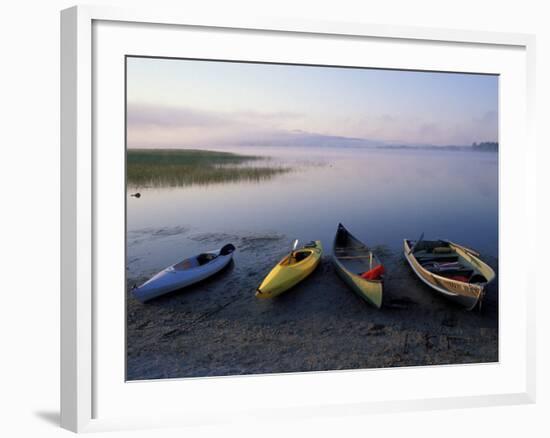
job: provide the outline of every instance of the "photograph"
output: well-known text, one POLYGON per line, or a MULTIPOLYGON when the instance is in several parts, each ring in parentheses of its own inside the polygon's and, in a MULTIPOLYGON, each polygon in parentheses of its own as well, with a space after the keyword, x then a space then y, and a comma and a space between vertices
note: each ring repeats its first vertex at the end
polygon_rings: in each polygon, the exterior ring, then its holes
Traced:
POLYGON ((126 354, 126 381, 329 371, 490 363, 499 362, 499 75, 473 72, 403 70, 344 65, 311 65, 127 55, 125 61, 126 241, 126 354))

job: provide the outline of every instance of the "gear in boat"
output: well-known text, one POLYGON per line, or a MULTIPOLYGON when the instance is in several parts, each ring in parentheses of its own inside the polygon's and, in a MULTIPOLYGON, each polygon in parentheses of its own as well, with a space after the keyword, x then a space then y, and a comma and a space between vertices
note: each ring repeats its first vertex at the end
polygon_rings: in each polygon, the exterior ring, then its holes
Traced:
POLYGON ((456 252, 448 242, 440 240, 434 241, 426 241, 420 240, 413 247, 413 254, 423 268, 434 274, 454 280, 469 283, 486 283, 487 279, 481 274, 467 261, 456 252))

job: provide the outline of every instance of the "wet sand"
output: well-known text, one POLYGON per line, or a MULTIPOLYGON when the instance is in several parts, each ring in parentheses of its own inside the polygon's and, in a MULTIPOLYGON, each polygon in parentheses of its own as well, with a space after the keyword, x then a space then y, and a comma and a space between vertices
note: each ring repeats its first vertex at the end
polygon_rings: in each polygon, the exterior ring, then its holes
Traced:
MULTIPOLYGON (((237 248, 234 262, 224 271, 202 283, 143 304, 133 298, 130 292, 130 286, 143 281, 164 266, 149 267, 138 257, 129 257, 127 288, 127 379, 131 380, 333 370, 447 364, 498 362, 498 279, 489 286, 481 311, 467 311, 439 296, 416 277, 400 252, 381 247, 373 248, 386 267, 383 305, 381 310, 373 308, 353 293, 336 274, 329 257, 331 242, 324 242, 325 256, 316 271, 293 289, 272 300, 259 300, 254 295, 255 289, 274 264, 288 252, 290 237, 277 234, 194 234, 183 226, 177 233, 196 242, 203 242, 209 249, 232 241, 237 248)), ((170 230, 147 230, 135 239, 173 238, 170 230)), ((498 260, 482 254, 482 258, 498 272, 498 260)))

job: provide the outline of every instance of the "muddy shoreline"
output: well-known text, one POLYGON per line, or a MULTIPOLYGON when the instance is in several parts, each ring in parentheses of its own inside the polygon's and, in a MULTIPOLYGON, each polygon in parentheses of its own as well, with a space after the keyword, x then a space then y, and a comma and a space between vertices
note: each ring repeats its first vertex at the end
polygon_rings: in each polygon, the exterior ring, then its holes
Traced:
MULTIPOLYGON (((258 300, 253 292, 263 277, 287 250, 289 239, 283 235, 220 235, 204 234, 184 236, 196 242, 204 241, 209 245, 233 241, 238 249, 233 263, 217 276, 202 283, 143 304, 134 299, 129 291, 132 284, 145 280, 152 269, 129 269, 127 279, 127 380, 315 371, 445 364, 498 362, 498 281, 490 285, 481 311, 468 312, 437 295, 414 275, 400 252, 381 247, 373 248, 387 268, 382 309, 378 310, 370 306, 352 292, 336 274, 329 257, 330 248, 325 242, 325 254, 320 265, 314 273, 295 288, 272 300, 258 300)), ((171 233, 150 230, 149 238, 171 238, 171 233)), ((498 272, 498 260, 484 255, 485 260, 498 272)))

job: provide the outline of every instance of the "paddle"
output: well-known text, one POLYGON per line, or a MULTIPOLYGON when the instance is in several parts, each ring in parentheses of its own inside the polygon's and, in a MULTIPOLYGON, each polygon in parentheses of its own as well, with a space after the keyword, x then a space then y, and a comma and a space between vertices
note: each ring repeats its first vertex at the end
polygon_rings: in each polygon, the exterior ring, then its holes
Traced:
POLYGON ((457 247, 462 249, 467 252, 477 257, 481 256, 480 255, 479 253, 471 249, 455 243, 447 240, 444 240, 444 242, 451 244, 457 247))
POLYGON ((294 252, 297 248, 299 240, 297 239, 295 239, 293 243, 292 248, 289 259, 289 262, 292 257, 293 257, 294 252))
POLYGON ((424 236, 424 232, 423 231, 420 237, 411 248, 408 254, 409 255, 413 252, 415 248, 418 244, 419 243, 423 240, 424 236))

